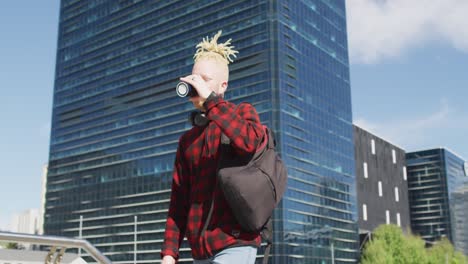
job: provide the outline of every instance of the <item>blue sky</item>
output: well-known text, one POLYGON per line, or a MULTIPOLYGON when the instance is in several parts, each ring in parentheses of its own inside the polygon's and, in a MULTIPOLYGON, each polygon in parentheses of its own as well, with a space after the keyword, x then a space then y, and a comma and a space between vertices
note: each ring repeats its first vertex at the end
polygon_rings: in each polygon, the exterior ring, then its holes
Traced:
MULTIPOLYGON (((442 146, 447 147, 463 158, 468 160, 468 20, 464 17, 468 10, 468 1, 452 0, 347 0, 353 114, 355 123, 409 151, 442 146)), ((31 208, 40 208, 42 165, 47 164, 56 48, 59 1, 16 0, 3 2, 0 8, 0 87, 1 91, 0 118, 2 125, 0 132, 0 167, 2 172, 0 190, 0 229, 7 227, 13 214, 31 208)))
POLYGON ((48 160, 50 126, 57 37, 59 6, 59 0, 36 1, 32 0, 17 0, 13 1, 2 1, 0 8, 0 30, 1 34, 0 47, 0 119, 2 123, 0 134, 0 169, 1 173, 0 196, 0 229, 8 225, 13 214, 31 208, 39 208, 40 204, 42 167, 48 160))

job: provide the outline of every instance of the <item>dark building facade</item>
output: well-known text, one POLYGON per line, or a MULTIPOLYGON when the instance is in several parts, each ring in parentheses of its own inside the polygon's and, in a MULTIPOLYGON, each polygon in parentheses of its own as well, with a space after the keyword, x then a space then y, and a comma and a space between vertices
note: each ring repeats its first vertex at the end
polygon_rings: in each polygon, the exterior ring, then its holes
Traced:
POLYGON ((468 187, 468 178, 464 170, 465 162, 463 159, 452 152, 444 148, 437 148, 407 153, 406 155, 407 159, 408 181, 409 195, 411 218, 411 223, 413 232, 420 235, 425 241, 435 241, 445 237, 451 240, 455 247, 467 239, 459 235, 467 230, 465 229, 457 229, 466 222, 466 213, 457 211, 463 206, 460 194, 468 187), (459 238, 460 242, 457 242, 457 233, 459 238))
MULTIPOLYGON (((203 38, 223 29, 222 42, 231 37, 240 56, 230 67, 231 73, 226 99, 236 103, 247 101, 254 104, 263 123, 275 130, 279 150, 288 167, 289 185, 282 202, 274 213, 275 239, 271 263, 347 263, 356 261, 358 244, 353 141, 345 4, 344 0, 326 1, 317 0, 193 1, 156 1, 62 0, 61 4, 46 203, 45 232, 50 235, 81 236, 95 245, 115 263, 152 263, 159 258, 166 220, 175 151, 179 136, 191 126, 186 120, 193 105, 175 95, 175 85, 180 77, 190 73, 196 44, 203 38)), ((183 242, 180 263, 190 262, 190 249, 183 242)))
POLYGON ((468 185, 458 189, 452 193, 451 205, 451 213, 450 213, 453 225, 453 229, 457 231, 454 234, 454 245, 456 249, 462 252, 466 255, 468 255, 468 185))
POLYGON ((372 232, 378 226, 384 224, 394 224, 400 226, 406 233, 410 228, 410 221, 408 195, 408 189, 406 167, 405 151, 389 142, 357 126, 354 126, 356 169, 356 175, 359 216, 359 225, 360 233, 372 232))

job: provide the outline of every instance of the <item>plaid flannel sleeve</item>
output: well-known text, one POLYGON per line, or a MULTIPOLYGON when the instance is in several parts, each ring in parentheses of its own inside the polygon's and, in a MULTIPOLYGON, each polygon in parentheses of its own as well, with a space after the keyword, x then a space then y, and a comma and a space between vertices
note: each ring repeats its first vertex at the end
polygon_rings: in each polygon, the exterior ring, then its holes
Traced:
POLYGON ((264 135, 264 129, 260 121, 258 114, 255 109, 251 104, 245 103, 240 104, 237 110, 229 104, 220 96, 211 96, 206 100, 204 105, 207 112, 207 117, 218 125, 226 136, 230 138, 233 147, 240 153, 244 153, 246 154, 255 152, 257 147, 262 140, 264 135))
POLYGON ((185 175, 186 175, 187 171, 181 151, 182 148, 180 142, 177 150, 173 175, 172 187, 169 210, 166 225, 164 240, 161 252, 161 256, 170 255, 177 259, 179 258, 179 249, 185 235, 188 209, 188 202, 186 197, 188 197, 188 180, 185 175))

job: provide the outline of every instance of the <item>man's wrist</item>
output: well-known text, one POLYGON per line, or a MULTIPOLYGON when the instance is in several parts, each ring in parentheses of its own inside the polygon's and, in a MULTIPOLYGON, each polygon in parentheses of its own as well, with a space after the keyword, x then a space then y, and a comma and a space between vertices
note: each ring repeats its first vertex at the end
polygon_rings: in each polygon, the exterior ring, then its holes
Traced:
POLYGON ((208 101, 212 100, 218 96, 213 90, 209 95, 205 101, 205 102, 208 101))
POLYGON ((203 106, 206 112, 207 114, 211 108, 217 104, 220 98, 221 97, 214 92, 212 92, 205 101, 204 100, 203 106))

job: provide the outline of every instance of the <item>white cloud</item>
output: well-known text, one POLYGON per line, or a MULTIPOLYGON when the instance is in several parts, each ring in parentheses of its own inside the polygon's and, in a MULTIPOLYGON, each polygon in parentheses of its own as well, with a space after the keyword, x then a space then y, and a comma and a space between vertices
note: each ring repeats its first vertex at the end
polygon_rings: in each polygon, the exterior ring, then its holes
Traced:
MULTIPOLYGON (((437 147, 446 145, 451 135, 458 139, 457 134, 468 129, 468 118, 463 114, 458 112, 450 106, 447 100, 443 99, 440 104, 439 109, 432 113, 425 115, 391 120, 379 121, 372 121, 362 118, 357 118, 354 122, 356 125, 408 151, 437 147)), ((458 143, 463 143, 459 141, 458 143)))
POLYGON ((375 63, 384 59, 398 57, 408 49, 414 47, 423 47, 424 43, 438 40, 447 41, 457 49, 468 52, 468 20, 465 16, 468 12, 468 0, 346 0, 348 18, 348 32, 351 63, 375 63))

